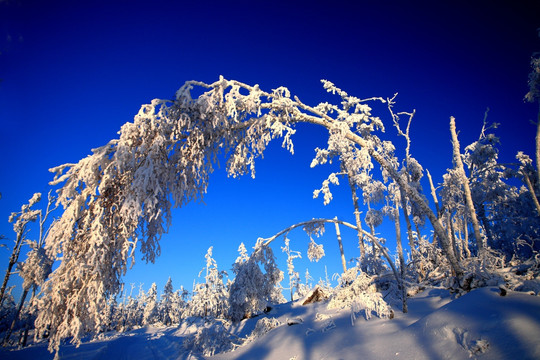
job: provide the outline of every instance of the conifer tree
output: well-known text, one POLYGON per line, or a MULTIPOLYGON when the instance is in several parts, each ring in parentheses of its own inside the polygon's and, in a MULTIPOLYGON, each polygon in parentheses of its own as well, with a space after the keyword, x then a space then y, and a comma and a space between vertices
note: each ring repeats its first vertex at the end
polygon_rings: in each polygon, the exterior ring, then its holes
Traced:
POLYGON ((146 294, 145 299, 145 303, 143 317, 143 325, 153 325, 158 318, 158 310, 157 291, 157 287, 156 283, 152 283, 152 284, 149 290, 146 294))

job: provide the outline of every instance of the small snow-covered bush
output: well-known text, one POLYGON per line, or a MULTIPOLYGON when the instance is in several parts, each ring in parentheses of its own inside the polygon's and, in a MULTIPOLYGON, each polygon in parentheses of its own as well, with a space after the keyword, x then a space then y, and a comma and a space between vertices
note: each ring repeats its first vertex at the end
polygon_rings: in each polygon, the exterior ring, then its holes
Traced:
POLYGON ((200 353, 206 356, 212 356, 218 353, 234 350, 235 346, 233 342, 233 336, 222 322, 213 322, 212 324, 206 327, 199 328, 195 333, 185 339, 183 343, 184 347, 192 352, 200 353))
POLYGON ((271 330, 281 325, 282 324, 278 319, 274 318, 261 318, 256 324, 254 329, 249 336, 245 338, 244 344, 249 343, 263 336, 271 330))
POLYGON ((351 308, 351 320, 353 324, 359 314, 362 312, 367 321, 371 318, 373 314, 381 318, 393 318, 393 311, 383 298, 381 293, 378 293, 372 277, 363 272, 358 273, 358 268, 351 268, 340 277, 340 284, 332 296, 328 304, 328 309, 340 309, 351 308))
POLYGON ((449 278, 451 274, 451 270, 450 265, 446 257, 443 253, 441 248, 435 244, 430 242, 426 237, 415 237, 418 244, 417 248, 413 250, 414 265, 415 276, 419 282, 428 281, 435 285, 445 279, 449 278))
POLYGON ((466 291, 481 287, 497 285, 504 282, 504 279, 499 270, 503 268, 505 264, 504 259, 504 254, 495 250, 488 248, 486 248, 475 257, 468 259, 464 262, 466 270, 465 274, 461 282, 462 289, 466 291))

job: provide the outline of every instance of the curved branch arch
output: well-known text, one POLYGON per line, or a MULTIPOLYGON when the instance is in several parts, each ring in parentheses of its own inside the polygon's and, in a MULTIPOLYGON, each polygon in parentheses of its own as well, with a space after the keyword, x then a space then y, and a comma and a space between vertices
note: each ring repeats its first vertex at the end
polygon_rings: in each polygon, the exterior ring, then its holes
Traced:
POLYGON ((271 243, 276 239, 283 235, 288 233, 293 230, 299 227, 304 227, 304 226, 313 224, 330 223, 339 224, 350 228, 358 232, 358 231, 369 238, 380 250, 390 266, 398 284, 401 284, 401 279, 395 266, 386 248, 381 243, 378 238, 374 236, 370 233, 348 222, 337 219, 318 218, 307 221, 302 222, 292 225, 287 228, 282 230, 276 234, 269 238, 258 239, 264 241, 264 246, 267 246, 271 243))
POLYGON ((87 332, 97 332, 106 321, 104 309, 110 296, 119 292, 122 284, 121 277, 133 263, 135 247, 140 242, 145 261, 153 262, 160 253, 159 241, 170 225, 172 206, 181 206, 203 197, 218 157, 225 156, 228 175, 235 177, 250 172, 254 178, 255 159, 262 155, 270 141, 277 138, 283 139, 282 146, 294 153, 291 137, 295 132, 294 125, 300 122, 322 126, 329 131, 328 150, 318 150, 314 163, 322 164, 331 156, 347 157, 351 172, 370 165, 361 162, 375 160, 381 167, 428 216, 456 274, 460 276, 462 271, 453 253, 447 236, 439 220, 419 193, 400 176, 389 159, 394 147, 389 147, 373 133, 384 126, 379 118, 372 115, 367 101, 386 101, 381 98, 361 99, 351 96, 327 81, 322 81, 326 90, 341 97, 341 106, 324 103, 311 107, 290 96, 289 90, 281 87, 269 92, 235 81, 221 79, 210 85, 196 81, 188 81, 177 91, 175 100, 155 100, 141 107, 133 122, 122 126, 119 139, 112 140, 75 164, 67 164, 51 169, 56 175, 52 185, 64 183, 58 191, 58 200, 64 207, 63 215, 47 235, 47 250, 56 255, 61 255, 61 263, 43 287, 44 296, 40 300, 40 312, 36 321, 37 330, 50 329, 49 350, 57 350, 62 339, 70 336, 77 345, 87 332), (206 90, 194 100, 191 96, 191 91, 196 87, 206 90), (366 160, 366 149, 370 158, 366 160))

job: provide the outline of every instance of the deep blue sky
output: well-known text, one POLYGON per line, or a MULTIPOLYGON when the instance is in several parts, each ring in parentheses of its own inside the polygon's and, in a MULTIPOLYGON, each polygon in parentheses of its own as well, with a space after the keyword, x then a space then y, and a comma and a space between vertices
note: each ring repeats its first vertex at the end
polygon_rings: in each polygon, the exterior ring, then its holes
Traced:
MULTIPOLYGON (((52 176, 47 170, 56 165, 77 161, 116 136, 121 125, 132 119, 141 105, 155 98, 170 98, 185 80, 216 81, 220 75, 270 89, 285 85, 308 104, 339 99, 326 95, 318 80, 325 78, 358 97, 390 96, 399 91, 397 111, 418 111, 412 126, 412 152, 440 183, 444 170, 452 166, 448 118, 455 115, 463 146, 477 139, 486 107, 490 107, 489 120, 500 123, 501 161, 512 161, 518 149, 533 155, 535 128, 529 121, 535 119, 538 107, 524 102, 531 53, 540 50, 540 42, 535 29, 540 27, 540 1, 366 1, 345 2, 337 1, 284 4, 274 1, 217 2, 181 1, 36 1, 0 0, 0 193, 0 233, 15 238, 7 217, 38 191, 46 193, 52 176)), ((323 131, 303 126, 295 137, 296 155, 290 156, 275 143, 257 165, 257 178, 226 179, 223 169, 212 176, 205 205, 191 204, 175 212, 171 231, 161 242, 163 254, 151 268, 138 263, 125 282, 143 282, 146 290, 154 280, 161 289, 170 274, 175 285, 189 287, 203 265, 206 249, 213 244, 219 266, 228 271, 241 241, 250 249, 258 236, 267 237, 296 222, 318 217, 339 217, 354 221, 348 186, 342 186, 329 206, 323 207, 321 199, 312 200, 312 191, 319 186, 331 168, 309 169, 314 147, 326 145, 323 131)), ((339 270, 333 227, 324 238, 330 275, 339 270)), ((346 257, 357 256, 355 234, 344 234, 346 257)), ((292 246, 305 252, 307 236, 294 232, 292 246)), ((382 113, 389 140, 395 135, 386 112, 382 113)), ((0 247, 0 269, 4 270, 10 252, 0 247)), ((312 270, 317 280, 325 265, 315 265, 312 270)), ((388 233, 389 248, 394 250, 393 233, 388 233)), ((297 269, 303 274, 306 265, 300 264, 297 269)), ((273 250, 283 259, 278 246, 273 250)))

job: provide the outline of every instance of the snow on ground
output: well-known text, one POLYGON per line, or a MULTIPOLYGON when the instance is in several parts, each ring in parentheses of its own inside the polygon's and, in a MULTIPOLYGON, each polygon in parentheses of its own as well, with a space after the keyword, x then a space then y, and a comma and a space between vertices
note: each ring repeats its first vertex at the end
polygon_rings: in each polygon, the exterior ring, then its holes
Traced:
MULTIPOLYGON (((278 319, 282 324, 259 338, 233 352, 215 355, 214 360, 245 359, 376 359, 540 359, 540 297, 511 291, 505 296, 501 296, 498 288, 480 288, 454 300, 447 291, 440 289, 429 289, 409 299, 409 313, 405 314, 395 310, 395 317, 389 321, 373 317, 369 322, 359 317, 352 326, 350 311, 327 310, 325 304, 319 303, 303 306, 298 302, 279 305, 263 316, 278 319)), ((200 359, 205 358, 196 354, 189 354, 182 345, 184 338, 196 330, 197 324, 185 325, 178 327, 161 328, 148 327, 121 334, 112 333, 99 340, 83 343, 78 349, 71 345, 64 345, 60 351, 60 359, 200 359)), ((0 359, 52 359, 53 355, 47 352, 45 343, 34 345, 22 350, 0 350, 0 359)), ((247 337, 263 315, 240 323, 233 327, 233 332, 240 337, 247 337)))

